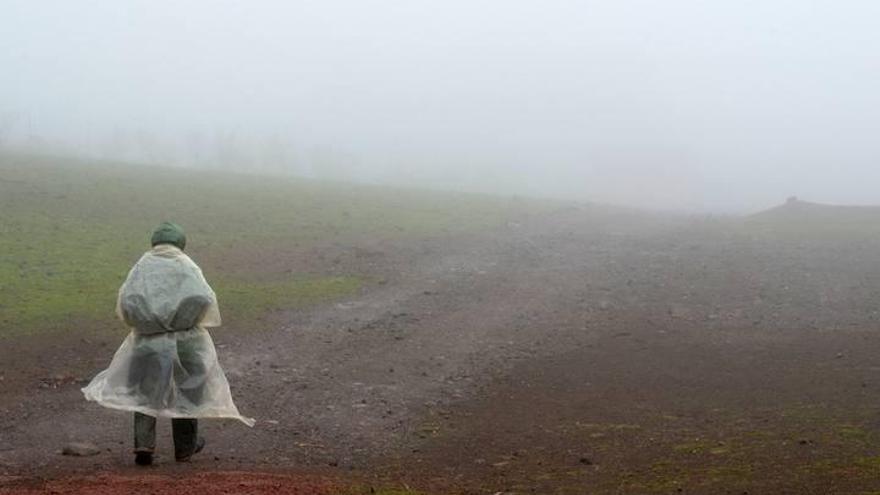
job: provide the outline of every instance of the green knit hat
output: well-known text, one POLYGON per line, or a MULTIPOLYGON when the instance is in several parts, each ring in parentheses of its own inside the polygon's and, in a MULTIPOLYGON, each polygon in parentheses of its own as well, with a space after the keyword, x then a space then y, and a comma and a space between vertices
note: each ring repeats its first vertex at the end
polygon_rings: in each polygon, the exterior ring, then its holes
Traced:
POLYGON ((186 242, 186 236, 183 229, 177 224, 170 222, 162 222, 154 232, 151 239, 152 247, 161 244, 170 244, 175 246, 182 250, 185 248, 186 242))

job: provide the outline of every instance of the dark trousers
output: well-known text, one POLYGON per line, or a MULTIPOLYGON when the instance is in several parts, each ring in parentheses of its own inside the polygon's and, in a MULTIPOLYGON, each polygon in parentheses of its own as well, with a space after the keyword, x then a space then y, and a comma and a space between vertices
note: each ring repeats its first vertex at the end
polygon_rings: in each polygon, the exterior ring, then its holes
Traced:
MULTIPOLYGON (((198 435, 198 420, 189 418, 172 418, 172 433, 176 458, 184 458, 192 455, 196 450, 198 435)), ((156 440, 156 417, 135 412, 134 417, 134 434, 135 452, 154 452, 156 440)))

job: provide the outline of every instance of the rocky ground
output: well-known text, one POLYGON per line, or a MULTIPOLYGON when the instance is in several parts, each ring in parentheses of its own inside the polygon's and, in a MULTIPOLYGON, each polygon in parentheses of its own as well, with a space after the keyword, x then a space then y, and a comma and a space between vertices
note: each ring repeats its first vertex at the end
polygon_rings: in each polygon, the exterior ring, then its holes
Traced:
POLYGON ((738 220, 694 220, 575 207, 508 225, 496 231, 410 241, 362 239, 277 260, 259 251, 239 261, 288 269, 317 265, 329 273, 357 273, 374 281, 354 298, 304 309, 278 312, 260 321, 235 321, 212 333, 241 411, 259 420, 253 430, 235 422, 203 421, 209 448, 189 465, 174 464, 166 426, 156 467, 140 470, 131 465, 130 418, 84 402, 78 388, 107 363, 123 335, 54 332, 51 337, 25 337, 4 341, 0 356, 0 493, 94 493, 98 486, 148 493, 170 493, 177 482, 229 493, 368 493, 389 487, 434 494, 449 493, 876 493, 880 488, 880 342, 876 329, 880 286, 880 238, 860 232, 820 234, 751 227, 738 220), (87 442, 97 450, 78 457, 60 453, 71 442, 87 442))

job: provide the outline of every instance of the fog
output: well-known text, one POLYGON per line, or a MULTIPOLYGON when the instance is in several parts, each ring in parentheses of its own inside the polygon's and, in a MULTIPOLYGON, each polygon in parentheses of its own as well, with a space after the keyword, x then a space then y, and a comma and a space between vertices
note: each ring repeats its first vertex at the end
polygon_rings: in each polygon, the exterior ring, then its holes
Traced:
POLYGON ((0 17, 0 148, 40 150, 140 162, 301 175, 358 181, 559 197, 672 210, 743 212, 770 206, 791 195, 829 203, 880 203, 880 141, 876 137, 880 115, 879 3, 866 0, 843 2, 790 0, 722 2, 689 0, 645 1, 372 1, 94 1, 90 2, 5 0, 0 17))

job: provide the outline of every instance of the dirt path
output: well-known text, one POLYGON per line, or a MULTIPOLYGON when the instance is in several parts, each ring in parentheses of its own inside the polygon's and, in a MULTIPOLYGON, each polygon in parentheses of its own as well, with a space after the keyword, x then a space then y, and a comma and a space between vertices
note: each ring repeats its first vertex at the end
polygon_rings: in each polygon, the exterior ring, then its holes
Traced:
MULTIPOLYGON (((253 431, 235 423, 205 422, 210 450, 190 466, 174 466, 166 449, 153 472, 183 476, 202 470, 284 471, 340 478, 375 485, 404 483, 437 493, 864 493, 880 489, 879 344, 875 334, 877 290, 880 286, 880 251, 871 239, 826 240, 734 235, 714 226, 629 215, 570 210, 481 235, 407 243, 372 243, 351 258, 385 280, 346 302, 273 316, 267 331, 251 332, 233 327, 214 334, 241 411, 260 420, 253 431)), ((114 347, 72 341, 46 353, 51 363, 4 373, 0 427, 0 472, 8 481, 95 473, 142 473, 130 467, 129 418, 83 402, 74 378, 51 378, 66 358, 74 369, 101 368, 114 347), (61 457, 54 452, 70 440, 91 440, 106 452, 89 458, 61 457)), ((4 348, 21 356, 37 352, 24 341, 4 348)), ((171 446, 165 430, 162 446, 171 446)))

